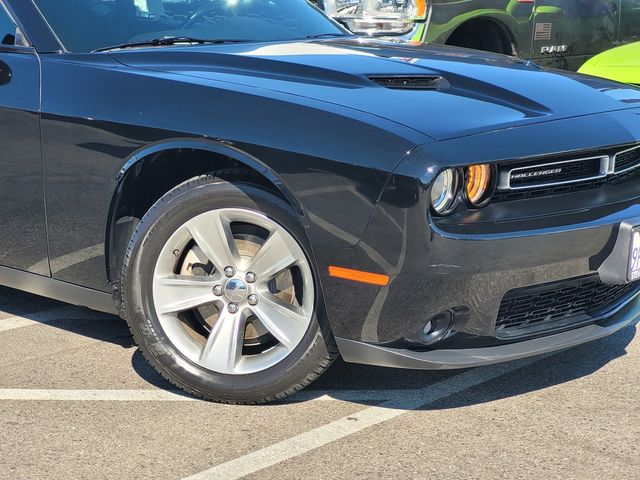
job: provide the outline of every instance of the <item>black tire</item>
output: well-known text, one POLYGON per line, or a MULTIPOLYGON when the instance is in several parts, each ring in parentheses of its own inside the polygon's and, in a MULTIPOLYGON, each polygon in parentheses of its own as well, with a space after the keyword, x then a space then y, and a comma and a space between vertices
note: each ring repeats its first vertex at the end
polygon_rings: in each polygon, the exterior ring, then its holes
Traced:
POLYGON ((508 55, 514 55, 514 49, 512 44, 507 35, 499 25, 494 22, 480 19, 475 19, 466 23, 453 32, 446 42, 447 45, 486 51, 508 55))
MULTIPOLYGON (((120 313, 127 322, 135 340, 146 359, 168 381, 187 392, 202 399, 224 403, 243 404, 259 404, 278 400, 296 392, 308 385, 327 369, 338 354, 326 318, 317 275, 314 270, 315 292, 315 305, 313 319, 300 344, 285 358, 268 369, 254 373, 239 375, 221 374, 204 368, 188 359, 171 343, 163 330, 153 307, 152 291, 153 271, 159 251, 174 231, 188 219, 207 211, 222 208, 243 208, 259 212, 279 223, 296 239, 309 259, 313 258, 304 230, 290 206, 280 198, 257 186, 239 182, 229 183, 210 174, 191 179, 175 187, 156 202, 140 222, 129 243, 123 265, 121 281, 122 300, 120 313)), ((310 260, 312 271, 316 265, 310 260)))

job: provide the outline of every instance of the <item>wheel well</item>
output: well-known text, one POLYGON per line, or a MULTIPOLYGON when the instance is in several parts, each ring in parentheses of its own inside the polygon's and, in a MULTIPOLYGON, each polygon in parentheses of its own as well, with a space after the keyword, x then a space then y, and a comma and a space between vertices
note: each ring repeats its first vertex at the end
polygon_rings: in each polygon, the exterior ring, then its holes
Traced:
POLYGON ((492 19, 480 17, 465 22, 454 30, 445 43, 448 45, 482 50, 509 55, 517 55, 517 48, 514 37, 510 31, 502 22, 492 19))
POLYGON ((225 155, 205 150, 179 148, 167 150, 151 154, 139 160, 129 168, 119 183, 112 203, 109 215, 106 249, 108 278, 110 283, 119 281, 120 271, 129 241, 139 222, 153 204, 174 187, 191 178, 205 174, 211 174, 228 181, 241 181, 265 188, 291 204, 290 199, 269 179, 261 173, 245 164, 225 155))

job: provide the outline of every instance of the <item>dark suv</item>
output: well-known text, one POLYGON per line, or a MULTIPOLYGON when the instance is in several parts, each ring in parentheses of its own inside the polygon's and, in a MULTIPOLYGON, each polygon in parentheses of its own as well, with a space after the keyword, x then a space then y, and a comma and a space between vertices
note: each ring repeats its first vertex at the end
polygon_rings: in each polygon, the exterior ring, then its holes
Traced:
POLYGON ((638 39, 640 32, 640 0, 409 0, 319 0, 319 6, 358 34, 387 36, 459 46, 530 58, 541 64, 575 70, 591 56, 621 44, 638 39))

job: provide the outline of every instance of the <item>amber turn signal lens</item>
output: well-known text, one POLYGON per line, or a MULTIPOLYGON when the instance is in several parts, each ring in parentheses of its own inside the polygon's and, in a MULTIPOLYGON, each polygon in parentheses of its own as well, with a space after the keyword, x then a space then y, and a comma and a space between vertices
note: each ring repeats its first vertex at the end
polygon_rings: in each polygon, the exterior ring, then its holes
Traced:
POLYGON ((416 8, 416 12, 414 18, 418 19, 422 19, 426 18, 427 14, 427 7, 426 0, 416 0, 415 3, 416 8))
POLYGON ((343 279, 369 284, 381 286, 386 286, 389 282, 389 277, 386 275, 367 272, 335 266, 329 266, 328 271, 330 276, 343 279))
POLYGON ((474 206, 479 206, 488 200, 492 192, 493 182, 491 165, 485 164, 480 164, 468 167, 466 176, 465 189, 467 200, 474 206))

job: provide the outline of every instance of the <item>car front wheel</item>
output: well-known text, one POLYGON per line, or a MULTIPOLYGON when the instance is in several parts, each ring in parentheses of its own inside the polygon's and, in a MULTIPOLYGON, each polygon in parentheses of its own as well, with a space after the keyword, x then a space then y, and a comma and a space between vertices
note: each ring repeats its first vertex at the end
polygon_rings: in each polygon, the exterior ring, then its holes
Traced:
POLYGON ((278 399, 301 389, 320 375, 330 364, 335 355, 335 349, 322 310, 319 289, 306 236, 295 214, 286 202, 270 192, 249 184, 226 182, 212 176, 202 176, 187 181, 164 195, 141 220, 129 244, 122 273, 122 313, 145 357, 166 379, 188 392, 205 399, 229 403, 261 403, 278 399))

